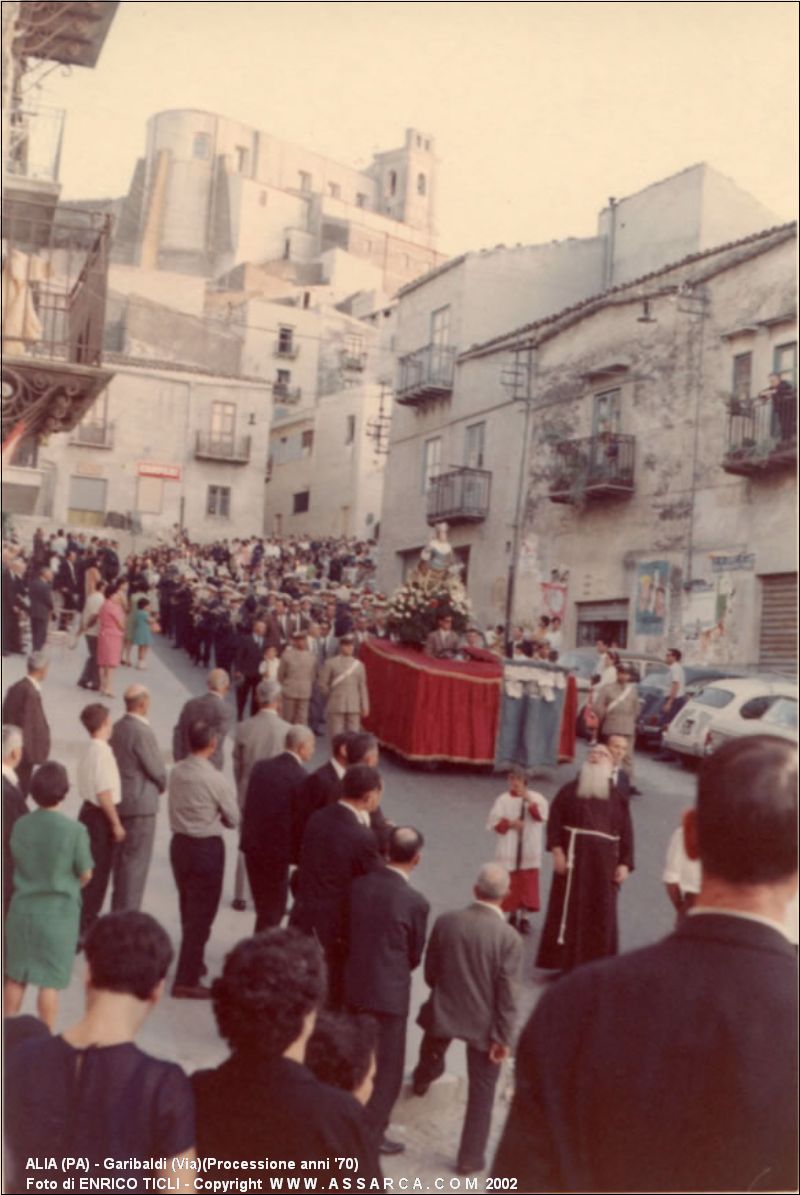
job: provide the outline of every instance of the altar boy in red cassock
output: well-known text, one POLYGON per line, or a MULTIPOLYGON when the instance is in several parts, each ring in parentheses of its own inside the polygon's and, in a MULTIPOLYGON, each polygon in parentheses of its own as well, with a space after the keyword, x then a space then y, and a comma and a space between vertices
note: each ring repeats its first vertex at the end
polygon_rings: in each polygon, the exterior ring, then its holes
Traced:
POLYGON ((525 772, 515 767, 508 772, 508 790, 497 798, 489 814, 486 828, 497 835, 495 857, 510 872, 511 886, 502 906, 504 911, 510 913, 510 923, 521 933, 530 932, 528 913, 540 910, 539 871, 542 853, 542 827, 548 816, 548 803, 542 795, 527 789, 525 772))

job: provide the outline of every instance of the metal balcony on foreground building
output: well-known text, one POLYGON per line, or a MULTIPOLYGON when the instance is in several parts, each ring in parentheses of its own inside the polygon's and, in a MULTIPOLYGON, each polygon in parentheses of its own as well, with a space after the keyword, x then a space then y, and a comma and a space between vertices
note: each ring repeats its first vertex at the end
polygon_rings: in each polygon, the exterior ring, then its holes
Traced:
POLYGON ((635 437, 614 433, 603 433, 590 437, 561 441, 554 446, 555 458, 549 496, 552 502, 581 504, 584 500, 602 497, 627 497, 634 493, 635 437))
POLYGON ((92 67, 96 65, 118 6, 118 0, 62 0, 58 3, 20 3, 14 51, 21 58, 33 57, 70 65, 92 67))
POLYGON ((442 521, 450 523, 475 523, 483 521, 488 516, 492 475, 490 471, 463 467, 453 467, 431 478, 427 497, 427 521, 430 526, 442 521))
POLYGON ((399 404, 415 406, 434 400, 447 398, 452 394, 456 352, 456 347, 430 344, 422 348, 399 358, 399 376, 396 397, 399 404))
POLYGON ((52 208, 49 203, 36 203, 11 197, 7 192, 2 211, 2 235, 4 240, 2 342, 2 423, 4 447, 11 438, 39 439, 50 433, 72 431, 113 376, 113 371, 102 368, 102 348, 106 301, 110 219, 107 215, 71 207, 52 208))
POLYGON ((793 388, 788 388, 786 393, 772 397, 748 399, 731 399, 729 403, 729 418, 726 451, 722 463, 723 469, 729 473, 744 476, 758 476, 794 468, 797 460, 797 395, 793 388))
POLYGON ((235 438, 216 437, 198 431, 195 448, 195 458, 226 462, 233 464, 246 464, 250 462, 251 448, 251 440, 250 436, 235 438))
POLYGON ((277 382, 273 384, 273 399, 276 404, 287 405, 296 405, 300 400, 302 395, 302 391, 300 387, 292 387, 285 383, 277 382))

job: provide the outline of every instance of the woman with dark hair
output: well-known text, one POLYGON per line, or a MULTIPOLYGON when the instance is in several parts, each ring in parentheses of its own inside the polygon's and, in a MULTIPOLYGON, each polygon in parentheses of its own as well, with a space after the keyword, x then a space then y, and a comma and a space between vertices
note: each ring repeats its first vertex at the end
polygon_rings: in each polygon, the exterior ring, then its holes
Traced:
POLYGON ((67 1159, 87 1159, 91 1175, 113 1158, 115 1182, 138 1180, 131 1189, 142 1190, 142 1177, 165 1177, 193 1182, 194 1172, 173 1163, 194 1160, 194 1120, 190 1083, 179 1065, 148 1056, 133 1043, 142 1025, 162 995, 173 951, 167 932, 149 915, 129 910, 98 919, 86 942, 87 977, 85 1014, 60 1036, 25 1041, 10 1051, 6 1067, 6 1133, 15 1184, 7 1189, 25 1190, 25 1164, 31 1157, 54 1157, 62 1180, 70 1174, 67 1159), (161 1160, 153 1167, 146 1159, 161 1160))
POLYGON ((114 670, 120 664, 126 619, 126 581, 111 582, 106 591, 106 598, 99 612, 98 663, 100 671, 101 685, 100 691, 104 696, 114 697, 111 687, 114 670))
POLYGON ((66 769, 58 762, 48 761, 35 770, 31 784, 31 796, 39 808, 16 821, 9 844, 14 861, 14 892, 5 926, 6 978, 4 989, 5 1015, 13 1015, 20 1011, 27 984, 38 986, 37 1014, 52 1030, 58 1010, 58 992, 69 985, 77 945, 81 907, 81 889, 91 880, 93 864, 86 827, 55 810, 70 789, 66 769))
POLYGON ((196 1072, 192 1077, 196 1109, 198 1155, 239 1162, 267 1157, 278 1162, 331 1159, 344 1156, 357 1159, 357 1176, 368 1183, 379 1176, 376 1154, 361 1107, 353 1095, 323 1084, 303 1065, 306 1049, 325 995, 325 962, 317 943, 295 930, 273 929, 239 943, 227 956, 222 974, 213 984, 213 1005, 220 1035, 231 1045, 231 1056, 216 1069, 196 1072))

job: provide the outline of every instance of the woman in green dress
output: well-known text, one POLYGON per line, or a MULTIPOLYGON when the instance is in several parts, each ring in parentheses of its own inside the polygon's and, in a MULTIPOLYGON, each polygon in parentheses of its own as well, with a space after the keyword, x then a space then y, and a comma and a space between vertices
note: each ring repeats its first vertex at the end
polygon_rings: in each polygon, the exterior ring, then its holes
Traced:
POLYGON ((38 986, 37 1013, 52 1031, 58 1011, 58 994, 70 981, 78 940, 81 905, 81 890, 91 879, 93 863, 86 827, 55 810, 70 789, 66 768, 54 761, 47 761, 34 772, 30 793, 39 808, 16 821, 9 844, 14 861, 14 891, 5 927, 6 977, 4 988, 5 1015, 12 1016, 19 1012, 28 983, 38 986))

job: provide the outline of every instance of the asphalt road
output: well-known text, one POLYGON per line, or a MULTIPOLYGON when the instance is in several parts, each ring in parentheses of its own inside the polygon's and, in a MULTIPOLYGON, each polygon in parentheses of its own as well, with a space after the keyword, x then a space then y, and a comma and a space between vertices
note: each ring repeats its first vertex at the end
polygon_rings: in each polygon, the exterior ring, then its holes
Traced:
MULTIPOLYGON (((412 880, 431 902, 431 923, 438 914, 470 902, 473 882, 482 864, 493 857, 494 836, 484 829, 493 800, 505 787, 503 776, 490 774, 485 770, 443 765, 432 768, 409 764, 388 751, 382 753, 380 766, 384 779, 383 811, 393 822, 416 826, 426 838, 422 861, 412 880)), ((631 950, 656 940, 670 931, 674 920, 661 878, 668 841, 684 809, 693 802, 696 778, 679 765, 660 762, 647 753, 636 753, 636 781, 643 794, 632 799, 636 864, 619 897, 620 949, 631 950)), ((533 964, 551 880, 550 855, 545 855, 541 876, 542 912, 533 918, 533 932, 525 940, 525 977, 524 1012, 531 1008, 543 988, 535 979, 533 964)), ((203 691, 205 670, 191 664, 186 655, 159 641, 158 656, 193 695, 203 691)), ((530 783, 549 800, 553 798, 561 785, 573 778, 577 765, 562 765, 555 769, 542 769, 530 783)), ((416 976, 412 1007, 422 1002, 427 991, 420 974, 416 976)), ((319 738, 313 768, 327 759, 327 742, 319 738)), ((414 1029, 409 1035, 409 1063, 413 1060, 419 1035, 414 1029)), ((449 1069, 461 1072, 461 1051, 452 1051, 449 1069)), ((246 930, 250 913, 234 915, 246 930)), ((232 893, 229 881, 224 900, 229 907, 232 893)), ((579 740, 580 759, 587 747, 579 740)))

